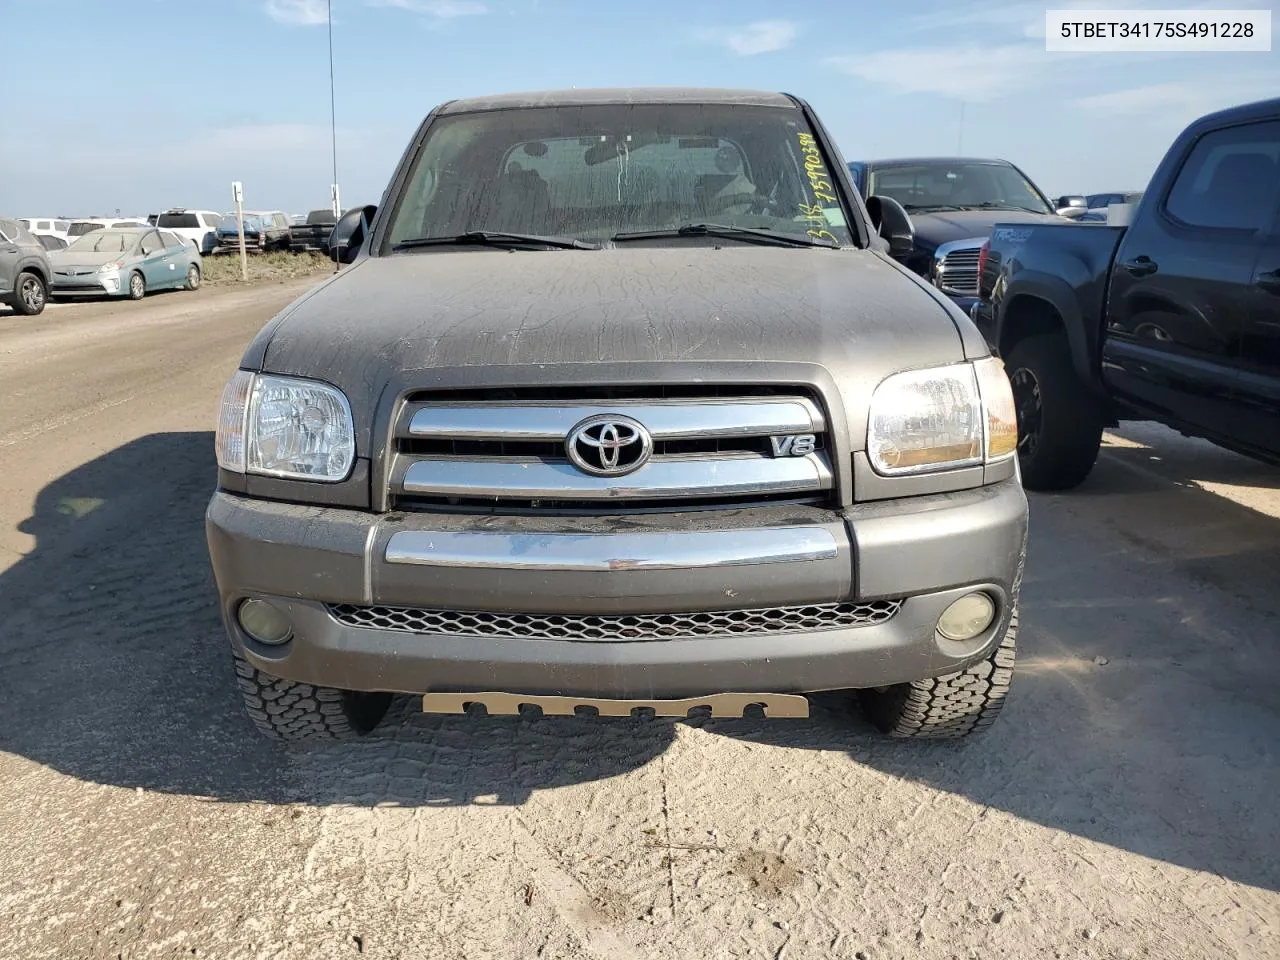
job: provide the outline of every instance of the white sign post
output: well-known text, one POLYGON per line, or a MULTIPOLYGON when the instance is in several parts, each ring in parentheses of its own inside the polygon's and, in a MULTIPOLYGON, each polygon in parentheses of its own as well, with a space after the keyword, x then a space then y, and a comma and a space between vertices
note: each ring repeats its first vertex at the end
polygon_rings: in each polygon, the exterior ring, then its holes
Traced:
POLYGON ((243 195, 242 182, 236 180, 232 185, 232 192, 235 205, 236 217, 238 229, 241 266, 242 282, 247 282, 247 253, 244 233, 242 205, 243 201, 243 195))
POLYGON ((331 185, 331 194, 332 210, 336 220, 341 214, 340 198, 339 185, 335 183, 331 185))

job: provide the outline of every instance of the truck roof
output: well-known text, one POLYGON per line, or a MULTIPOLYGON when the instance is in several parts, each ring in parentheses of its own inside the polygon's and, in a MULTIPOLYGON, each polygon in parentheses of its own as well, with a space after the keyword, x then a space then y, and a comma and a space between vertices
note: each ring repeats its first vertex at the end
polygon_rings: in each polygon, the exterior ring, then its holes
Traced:
POLYGON ((450 114, 527 107, 600 105, 617 104, 714 103, 795 108, 796 104, 789 96, 781 93, 746 89, 648 86, 650 87, 579 88, 511 93, 454 100, 441 105, 440 114, 450 114))
POLYGON ((1187 131, 1195 131, 1205 126, 1217 126, 1229 121, 1238 120, 1243 121, 1275 116, 1280 116, 1280 98, 1269 99, 1241 104, 1202 116, 1189 125, 1187 131))

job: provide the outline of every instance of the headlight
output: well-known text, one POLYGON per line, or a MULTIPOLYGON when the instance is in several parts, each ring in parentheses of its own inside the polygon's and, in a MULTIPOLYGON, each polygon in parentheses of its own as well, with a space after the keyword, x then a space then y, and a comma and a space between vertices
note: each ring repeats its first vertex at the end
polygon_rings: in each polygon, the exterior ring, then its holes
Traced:
POLYGON ((348 477, 355 455, 353 422, 347 399, 339 389, 316 381, 237 371, 223 392, 215 443, 218 464, 227 471, 335 483, 348 477))
POLYGON ((884 475, 909 475, 995 462, 1011 456, 1016 449, 1016 419, 1011 387, 998 358, 987 358, 981 361, 904 372, 885 379, 872 396, 868 425, 867 454, 875 471, 884 475))
POLYGON ((119 261, 110 262, 103 264, 99 269, 99 273, 107 273, 118 272, 123 266, 123 261, 119 261))

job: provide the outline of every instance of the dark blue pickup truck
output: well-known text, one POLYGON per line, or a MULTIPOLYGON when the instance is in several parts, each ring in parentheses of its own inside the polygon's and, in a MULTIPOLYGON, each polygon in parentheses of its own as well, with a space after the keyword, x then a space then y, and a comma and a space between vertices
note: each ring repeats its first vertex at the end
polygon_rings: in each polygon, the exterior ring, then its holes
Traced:
POLYGON ((1011 376, 1018 406, 1020 465, 1025 486, 1035 490, 1066 490, 1084 481, 1096 460, 1103 428, 1123 420, 1152 420, 1268 462, 1280 462, 1280 98, 1233 108, 1197 119, 1177 139, 1160 164, 1126 227, 1089 223, 1035 224, 997 222, 980 258, 980 298, 969 312, 1011 376))

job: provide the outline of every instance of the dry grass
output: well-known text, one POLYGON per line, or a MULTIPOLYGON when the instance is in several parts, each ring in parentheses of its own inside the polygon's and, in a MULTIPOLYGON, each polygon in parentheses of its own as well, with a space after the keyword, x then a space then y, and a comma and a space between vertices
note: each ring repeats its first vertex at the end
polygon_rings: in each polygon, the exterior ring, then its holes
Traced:
MULTIPOLYGON (((332 272, 335 266, 331 260, 318 253, 273 252, 264 254, 253 254, 248 257, 248 281, 283 280, 332 272)), ((203 277, 204 283, 221 285, 241 282, 240 256, 236 253, 211 255, 203 258, 204 273, 203 277)))

